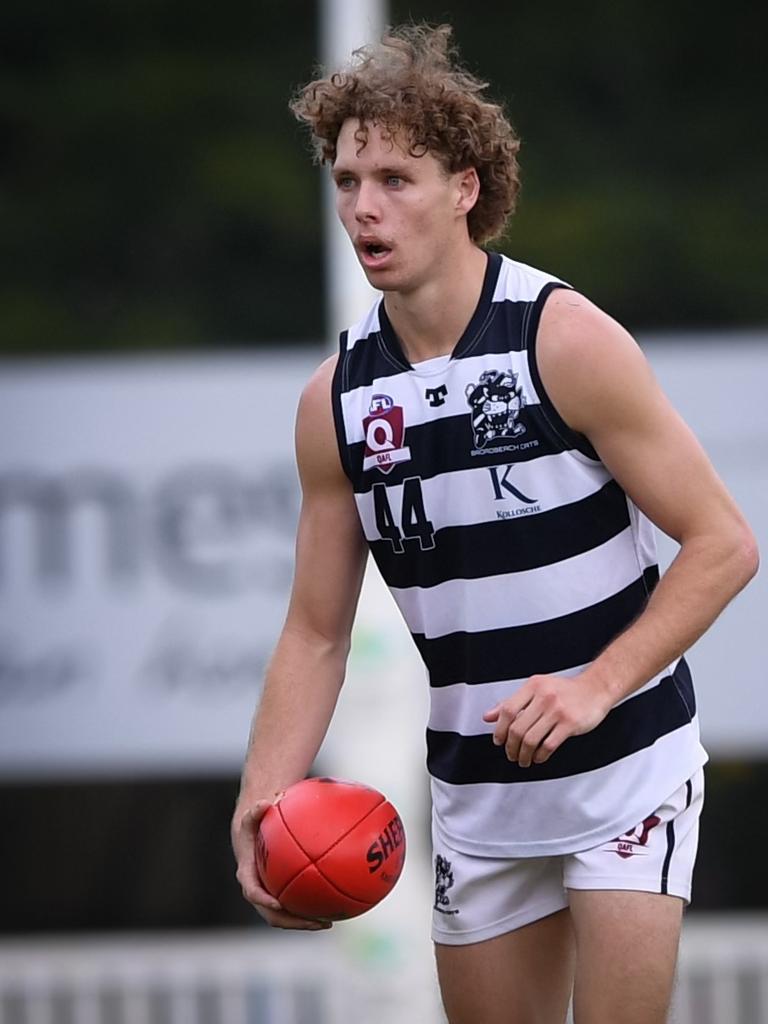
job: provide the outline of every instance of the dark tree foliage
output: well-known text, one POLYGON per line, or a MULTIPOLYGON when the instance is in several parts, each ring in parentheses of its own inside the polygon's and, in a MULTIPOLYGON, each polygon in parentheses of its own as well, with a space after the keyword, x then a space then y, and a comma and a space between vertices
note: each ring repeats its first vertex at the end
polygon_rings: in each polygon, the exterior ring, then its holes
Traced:
POLYGON ((768 22, 768 7, 739 0, 725 8, 711 1, 643 4, 640 0, 594 0, 589 4, 525 2, 488 9, 469 3, 393 2, 393 17, 451 21, 467 64, 490 83, 494 98, 503 100, 522 138, 523 195, 503 248, 511 255, 562 276, 632 328, 709 327, 765 323, 768 317, 762 273, 768 258, 768 235, 764 210, 768 208, 768 137, 764 129, 765 62, 763 54, 768 22))
POLYGON ((173 0, 75 0, 62 4, 7 0, 0 16, 0 132, 4 153, 1 176, 3 274, 0 284, 0 337, 4 351, 69 350, 243 344, 285 338, 307 339, 317 335, 323 320, 318 177, 308 158, 306 142, 287 111, 287 98, 313 66, 316 28, 312 3, 229 0, 216 4, 191 4, 173 0))
MULTIPOLYGON (((307 144, 286 109, 291 92, 312 74, 318 54, 316 6, 308 0, 224 0, 217 4, 191 4, 173 0, 46 0, 5 0, 0 17, 0 208, 1 214, 0 349, 7 353, 246 345, 321 337, 323 329, 323 260, 319 173, 310 164, 307 144)), ((522 204, 503 246, 508 253, 566 278, 633 328, 759 324, 767 320, 762 273, 768 256, 764 216, 768 159, 762 104, 762 48, 768 26, 765 6, 738 0, 726 9, 712 3, 647 4, 601 0, 580 6, 560 1, 484 7, 458 0, 452 4, 392 2, 391 19, 450 20, 467 63, 490 81, 524 138, 522 204)))

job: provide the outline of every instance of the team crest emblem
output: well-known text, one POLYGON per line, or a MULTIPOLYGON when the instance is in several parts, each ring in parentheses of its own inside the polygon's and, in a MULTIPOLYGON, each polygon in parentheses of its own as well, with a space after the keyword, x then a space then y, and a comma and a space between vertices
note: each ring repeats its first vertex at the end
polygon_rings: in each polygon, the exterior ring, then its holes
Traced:
POLYGON ((365 447, 363 463, 363 470, 377 468, 384 473, 389 473, 396 463, 410 461, 411 457, 410 449, 403 445, 404 433, 404 420, 402 407, 394 405, 392 397, 382 394, 374 394, 371 398, 369 414, 363 421, 363 428, 365 436, 365 447))
POLYGON ((467 401, 471 408, 472 421, 475 445, 480 449, 490 441, 502 438, 518 437, 526 431, 525 426, 519 422, 519 415, 525 404, 525 397, 518 382, 518 375, 511 371, 487 370, 482 373, 477 384, 468 384, 465 391, 467 401))

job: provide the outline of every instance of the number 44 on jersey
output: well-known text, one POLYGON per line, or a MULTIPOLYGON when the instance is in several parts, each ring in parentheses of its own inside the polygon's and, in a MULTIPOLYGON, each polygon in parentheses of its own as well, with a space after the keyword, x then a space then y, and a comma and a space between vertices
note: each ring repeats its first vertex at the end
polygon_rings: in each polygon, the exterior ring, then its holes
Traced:
POLYGON ((389 540, 393 547, 394 552, 399 554, 404 552, 403 540, 418 539, 421 550, 428 550, 435 547, 433 523, 427 518, 424 503, 420 477, 409 477, 403 481, 399 525, 389 503, 386 484, 374 483, 372 490, 376 525, 381 537, 389 540))

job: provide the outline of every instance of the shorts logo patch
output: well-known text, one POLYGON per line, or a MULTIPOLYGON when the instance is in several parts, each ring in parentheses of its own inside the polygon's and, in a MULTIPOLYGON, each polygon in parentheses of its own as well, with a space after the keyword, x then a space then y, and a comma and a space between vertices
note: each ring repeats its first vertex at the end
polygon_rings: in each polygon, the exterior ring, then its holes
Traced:
POLYGON ((367 470, 376 468, 385 473, 389 473, 395 464, 411 460, 410 448, 403 445, 404 433, 404 423, 403 408, 395 405, 391 397, 383 394, 374 394, 371 398, 369 414, 363 421, 363 428, 365 436, 365 446, 363 462, 363 469, 367 470))
POLYGON ((450 898, 446 893, 455 883, 450 861, 438 854, 435 858, 435 895, 434 910, 441 914, 452 915, 460 914, 458 909, 448 909, 450 898))
POLYGON ((603 846, 603 851, 616 853, 621 858, 626 859, 638 855, 648 855, 648 842, 651 831, 660 823, 661 819, 656 815, 651 815, 633 829, 616 838, 603 846))

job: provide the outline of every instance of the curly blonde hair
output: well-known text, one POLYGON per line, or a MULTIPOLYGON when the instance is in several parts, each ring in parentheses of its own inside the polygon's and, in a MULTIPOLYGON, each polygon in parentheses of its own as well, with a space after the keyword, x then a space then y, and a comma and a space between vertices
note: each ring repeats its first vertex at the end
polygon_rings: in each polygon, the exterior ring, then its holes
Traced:
POLYGON ((407 25, 388 31, 380 42, 354 51, 351 65, 304 85, 289 106, 297 118, 308 125, 312 133, 316 160, 322 164, 335 162, 338 135, 345 120, 357 117, 360 125, 356 137, 363 148, 367 140, 366 124, 376 124, 389 134, 404 133, 408 141, 408 151, 413 157, 431 153, 449 174, 475 167, 481 185, 478 201, 468 216, 469 235, 479 245, 500 235, 514 209, 520 186, 517 156, 520 142, 500 105, 485 100, 483 94, 488 85, 463 68, 451 43, 451 26, 407 25))

